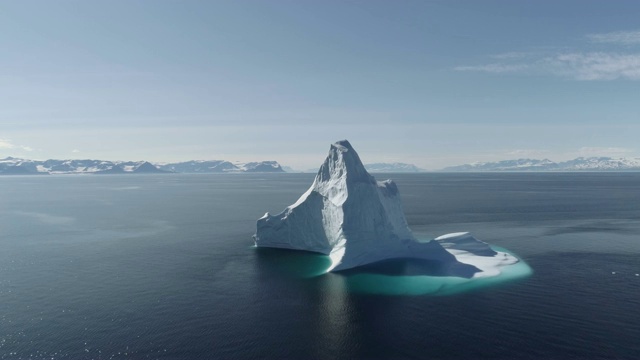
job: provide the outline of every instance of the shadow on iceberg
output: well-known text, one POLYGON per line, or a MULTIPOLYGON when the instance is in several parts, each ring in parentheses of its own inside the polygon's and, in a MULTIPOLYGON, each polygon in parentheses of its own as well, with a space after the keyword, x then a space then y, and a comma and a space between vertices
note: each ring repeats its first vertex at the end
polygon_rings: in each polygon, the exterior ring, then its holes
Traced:
POLYGON ((427 260, 412 258, 396 258, 383 261, 341 271, 337 273, 349 276, 366 273, 367 274, 374 274, 392 276, 430 276, 434 277, 451 276, 469 279, 482 270, 474 266, 456 261, 452 262, 446 262, 431 260, 427 260))
MULTIPOLYGON (((472 265, 461 263, 457 261, 449 262, 411 258, 395 258, 335 272, 336 273, 347 277, 360 274, 374 274, 392 276, 451 276, 470 279, 481 270, 472 265)), ((265 248, 257 247, 255 251, 257 260, 260 264, 260 270, 298 278, 308 278, 325 274, 332 264, 331 257, 316 252, 276 248, 265 248)))
MULTIPOLYGON (((441 262, 418 259, 391 259, 341 271, 326 273, 332 262, 328 256, 313 252, 283 249, 263 248, 255 248, 257 272, 269 280, 270 286, 291 286, 291 282, 278 283, 287 279, 305 279, 304 284, 318 287, 322 290, 332 294, 331 298, 338 298, 345 292, 375 295, 399 296, 414 295, 443 296, 456 294, 499 285, 526 278, 532 274, 531 268, 523 261, 502 268, 500 274, 495 276, 476 276, 483 273, 475 266, 458 262, 451 267, 441 262)), ((506 249, 495 248, 497 253, 507 253, 506 249)))

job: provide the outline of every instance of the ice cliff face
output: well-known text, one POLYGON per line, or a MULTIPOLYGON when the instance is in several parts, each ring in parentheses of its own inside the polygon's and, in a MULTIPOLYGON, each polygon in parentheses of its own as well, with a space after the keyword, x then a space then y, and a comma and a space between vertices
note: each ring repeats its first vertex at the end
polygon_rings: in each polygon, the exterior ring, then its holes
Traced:
POLYGON ((275 215, 266 214, 258 220, 256 233, 254 239, 257 246, 294 249, 318 252, 330 255, 333 263, 331 270, 342 270, 391 258, 420 258, 455 262, 455 257, 448 252, 436 241, 421 243, 415 239, 407 225, 396 184, 392 181, 377 182, 365 169, 358 155, 349 142, 344 140, 331 145, 328 156, 320 168, 311 187, 302 195, 296 203, 286 208, 282 213, 275 215))

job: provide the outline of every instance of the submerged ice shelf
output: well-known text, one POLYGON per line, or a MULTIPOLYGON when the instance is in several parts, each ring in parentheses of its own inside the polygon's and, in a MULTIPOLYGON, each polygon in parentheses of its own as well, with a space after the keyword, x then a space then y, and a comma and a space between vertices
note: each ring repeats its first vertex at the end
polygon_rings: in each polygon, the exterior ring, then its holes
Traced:
POLYGON ((425 242, 416 239, 409 228, 403 211, 397 186, 391 179, 379 183, 365 169, 358 155, 349 142, 344 140, 331 145, 329 153, 319 170, 310 188, 293 204, 277 215, 266 214, 257 221, 257 229, 254 239, 257 247, 281 248, 310 251, 328 255, 332 261, 326 272, 344 270, 392 259, 423 259, 441 264, 446 271, 445 275, 466 278, 488 277, 500 274, 502 268, 520 262, 515 256, 505 251, 496 251, 487 244, 478 240, 468 233, 453 233, 425 242))

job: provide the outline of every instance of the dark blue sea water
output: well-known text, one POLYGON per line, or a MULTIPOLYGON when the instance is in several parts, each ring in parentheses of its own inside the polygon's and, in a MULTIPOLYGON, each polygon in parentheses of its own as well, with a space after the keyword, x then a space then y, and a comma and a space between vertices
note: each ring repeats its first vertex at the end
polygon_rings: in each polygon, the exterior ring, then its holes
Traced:
POLYGON ((392 175, 398 184, 410 226, 419 237, 427 239, 450 232, 471 231, 476 237, 517 254, 534 270, 530 277, 450 295, 378 295, 363 291, 344 273, 312 277, 296 274, 296 269, 311 269, 323 258, 284 251, 259 251, 252 247, 255 220, 267 211, 276 213, 295 201, 312 182, 313 174, 233 175, 164 175, 0 177, 0 359, 303 359, 411 358, 416 359, 635 359, 640 358, 640 212, 640 173, 518 174, 426 174, 392 175))

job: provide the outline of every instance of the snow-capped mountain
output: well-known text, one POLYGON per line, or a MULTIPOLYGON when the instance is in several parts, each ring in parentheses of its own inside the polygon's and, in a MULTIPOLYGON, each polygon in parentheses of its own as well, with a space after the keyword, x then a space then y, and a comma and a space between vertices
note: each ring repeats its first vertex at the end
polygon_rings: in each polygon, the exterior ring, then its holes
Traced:
POLYGON ((222 160, 195 160, 186 162, 172 163, 159 165, 159 168, 166 171, 181 173, 216 173, 225 172, 237 169, 235 165, 230 162, 222 160))
POLYGON ((284 172, 280 164, 275 161, 263 161, 261 162, 257 162, 239 163, 235 164, 241 171, 246 172, 284 172))
POLYGON ((442 169, 441 171, 453 172, 496 171, 640 171, 640 158, 626 158, 592 157, 588 158, 580 157, 572 160, 561 162, 555 162, 548 159, 539 160, 535 159, 527 159, 507 160, 495 162, 480 162, 449 167, 442 169))
POLYGON ((0 174, 13 175, 22 175, 27 174, 38 173, 37 164, 30 160, 19 159, 11 157, 8 157, 4 159, 0 159, 0 174))
POLYGON ((246 163, 234 163, 223 160, 216 160, 204 161, 201 160, 197 161, 192 161, 159 165, 160 169, 167 171, 182 173, 223 173, 246 172, 285 172, 277 161, 250 162, 246 163))
POLYGON ((155 164, 145 161, 121 161, 85 160, 57 160, 53 159, 41 161, 8 157, 0 160, 0 175, 70 174, 128 174, 157 173, 211 173, 234 172, 238 173, 261 172, 285 172, 277 161, 270 161, 239 163, 233 163, 222 160, 200 161, 192 161, 164 164, 155 164))
POLYGON ((0 175, 17 174, 27 175, 34 174, 82 174, 86 173, 93 174, 115 174, 134 173, 138 174, 145 173, 166 173, 150 163, 145 161, 131 162, 118 162, 98 160, 57 160, 51 159, 43 161, 21 159, 9 157, 4 159, 0 159, 0 175))
POLYGON ((628 170, 640 170, 640 158, 620 158, 598 157, 585 158, 581 157, 576 159, 560 163, 561 168, 569 170, 596 170, 605 171, 628 170))
POLYGON ((370 164, 366 164, 364 165, 367 171, 375 173, 394 173, 415 172, 419 172, 424 171, 413 164, 401 163, 372 163, 370 164))

